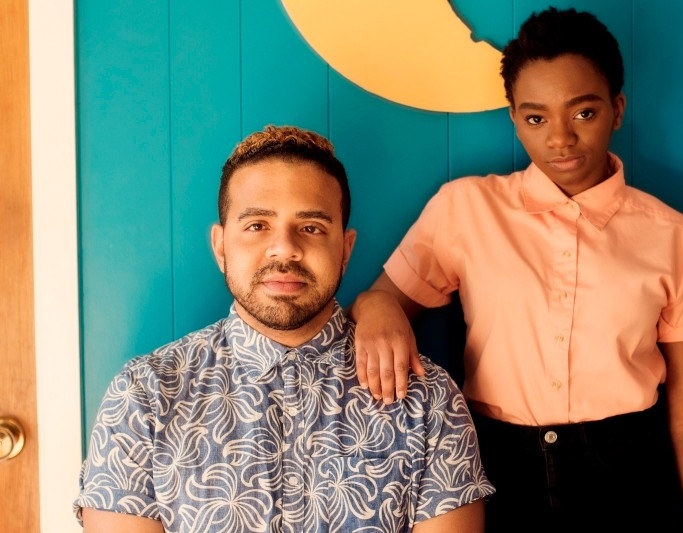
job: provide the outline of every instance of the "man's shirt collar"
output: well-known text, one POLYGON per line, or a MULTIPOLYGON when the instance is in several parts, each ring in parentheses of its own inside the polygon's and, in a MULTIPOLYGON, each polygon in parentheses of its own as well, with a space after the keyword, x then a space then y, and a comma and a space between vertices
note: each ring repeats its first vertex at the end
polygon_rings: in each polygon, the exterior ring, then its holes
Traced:
POLYGON ((349 334, 352 324, 347 320, 339 303, 335 301, 335 305, 330 319, 312 339, 297 347, 287 347, 271 339, 255 330, 239 317, 234 305, 231 306, 230 313, 225 322, 223 331, 231 362, 242 367, 249 380, 258 381, 278 365, 286 361, 296 359, 304 359, 309 362, 333 364, 343 364, 347 359, 347 348, 349 344, 349 334))

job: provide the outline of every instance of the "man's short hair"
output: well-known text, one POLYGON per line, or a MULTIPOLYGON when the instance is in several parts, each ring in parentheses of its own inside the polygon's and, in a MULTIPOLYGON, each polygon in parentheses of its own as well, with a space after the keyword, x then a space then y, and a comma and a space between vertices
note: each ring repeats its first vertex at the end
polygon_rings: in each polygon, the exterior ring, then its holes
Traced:
POLYGON ((261 131, 255 132, 248 136, 236 146, 224 165, 221 176, 218 200, 218 213, 221 226, 225 224, 229 201, 228 184, 231 177, 237 169, 269 159, 277 159, 289 162, 309 162, 315 164, 323 171, 336 179, 340 186, 342 195, 341 201, 342 221, 343 229, 347 228, 350 215, 350 190, 345 169, 342 163, 335 157, 333 144, 327 139, 315 132, 292 126, 280 126, 268 125, 261 131))
POLYGON ((520 72, 528 63, 537 60, 551 60, 565 54, 576 54, 588 59, 605 78, 609 86, 610 94, 613 98, 621 92, 624 81, 624 69, 622 56, 616 39, 604 24, 597 19, 595 15, 587 12, 579 12, 572 8, 563 10, 551 7, 545 10, 531 15, 521 26, 518 35, 507 44, 503 51, 501 70, 507 99, 514 108, 513 88, 520 72))

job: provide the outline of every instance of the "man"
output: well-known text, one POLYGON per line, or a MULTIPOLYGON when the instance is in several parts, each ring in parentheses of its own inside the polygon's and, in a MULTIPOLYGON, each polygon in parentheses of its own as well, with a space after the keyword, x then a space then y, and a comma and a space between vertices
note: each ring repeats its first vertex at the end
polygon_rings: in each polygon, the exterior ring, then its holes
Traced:
POLYGON ((486 531, 683 531, 681 497, 676 471, 683 480, 683 216, 652 196, 626 185, 622 161, 608 151, 612 133, 621 126, 625 109, 623 62, 617 41, 606 27, 590 13, 550 8, 532 15, 504 50, 501 71, 517 135, 533 162, 527 169, 505 176, 468 177, 449 182, 436 194, 385 265, 385 273, 353 304, 360 381, 388 403, 405 392, 408 363, 420 374, 420 363, 412 358, 416 345, 408 321, 425 308, 445 305, 457 289, 467 324, 464 388, 476 424, 484 467, 497 492, 486 506, 486 531), (669 422, 657 395, 665 381, 669 422))
POLYGON ((101 406, 81 475, 81 491, 74 505, 87 533, 115 531, 137 532, 350 531, 482 532, 484 499, 494 492, 481 467, 475 432, 464 399, 447 373, 424 358, 425 377, 411 379, 405 400, 388 406, 373 399, 356 381, 352 326, 334 298, 357 236, 348 226, 351 199, 345 171, 325 137, 294 127, 269 127, 246 138, 234 151, 223 168, 219 193, 219 223, 211 229, 212 248, 234 301, 229 317, 128 363, 112 382, 101 406))

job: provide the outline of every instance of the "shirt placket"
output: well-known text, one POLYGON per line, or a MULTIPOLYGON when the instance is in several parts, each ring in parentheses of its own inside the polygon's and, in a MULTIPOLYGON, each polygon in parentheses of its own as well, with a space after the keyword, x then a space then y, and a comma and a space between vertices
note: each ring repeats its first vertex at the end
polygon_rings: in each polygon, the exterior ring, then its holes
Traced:
POLYGON ((302 441, 304 434, 300 427, 302 412, 300 371, 298 367, 299 363, 299 355, 296 350, 291 349, 286 352, 282 365, 283 369, 283 384, 284 388, 283 403, 283 499, 282 503, 283 523, 290 527, 302 518, 302 509, 305 488, 308 484, 308 476, 303 467, 305 463, 302 451, 302 441))
POLYGON ((546 359, 547 377, 546 387, 550 390, 552 418, 559 420, 568 420, 569 412, 569 357, 577 281, 578 239, 578 222, 580 215, 580 207, 576 202, 570 200, 555 212, 557 225, 556 229, 554 253, 554 279, 549 288, 549 308, 551 329, 549 333, 550 357, 546 359))

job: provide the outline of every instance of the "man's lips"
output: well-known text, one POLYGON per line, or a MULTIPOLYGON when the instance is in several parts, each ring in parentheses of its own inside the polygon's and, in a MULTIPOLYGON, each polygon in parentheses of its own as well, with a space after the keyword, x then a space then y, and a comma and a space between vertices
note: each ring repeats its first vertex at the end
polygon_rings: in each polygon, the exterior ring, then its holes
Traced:
POLYGON ((571 171, 576 169, 580 167, 584 160, 584 156, 568 156, 564 157, 560 157, 554 158, 548 161, 548 164, 555 169, 559 171, 571 171))
POLYGON ((313 275, 300 265, 293 263, 289 264, 274 262, 260 269, 254 276, 254 284, 259 284, 265 288, 269 292, 277 294, 294 294, 303 290, 310 284, 316 281, 313 275))
POLYGON ((276 292, 281 292, 290 293, 299 291, 307 285, 307 281, 290 276, 285 277, 269 277, 260 281, 264 286, 270 290, 276 292))

